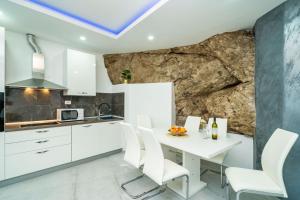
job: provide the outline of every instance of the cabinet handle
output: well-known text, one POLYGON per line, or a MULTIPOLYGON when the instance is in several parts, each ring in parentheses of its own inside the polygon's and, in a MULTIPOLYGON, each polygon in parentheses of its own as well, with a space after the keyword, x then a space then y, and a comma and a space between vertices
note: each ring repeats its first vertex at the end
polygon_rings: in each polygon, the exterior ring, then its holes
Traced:
POLYGON ((43 130, 39 131, 35 131, 38 133, 45 133, 50 131, 48 130, 43 130))
POLYGON ((43 154, 48 152, 50 150, 46 150, 42 151, 36 152, 38 154, 43 154))
POLYGON ((83 125, 85 126, 81 126, 87 128, 93 126, 91 125, 83 125))
POLYGON ((44 141, 40 141, 36 142, 36 143, 40 144, 48 142, 50 140, 42 140, 44 141))

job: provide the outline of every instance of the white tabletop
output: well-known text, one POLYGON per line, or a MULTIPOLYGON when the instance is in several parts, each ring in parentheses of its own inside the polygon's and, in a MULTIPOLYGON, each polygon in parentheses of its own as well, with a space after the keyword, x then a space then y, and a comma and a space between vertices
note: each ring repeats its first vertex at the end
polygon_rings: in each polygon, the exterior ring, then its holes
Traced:
POLYGON ((210 159, 216 156, 229 150, 235 146, 241 143, 241 141, 236 139, 231 138, 228 136, 225 138, 221 138, 217 140, 213 140, 210 138, 205 138, 201 133, 197 132, 187 132, 188 135, 179 137, 169 135, 166 129, 155 129, 154 131, 156 136, 160 143, 177 149, 200 157, 206 159, 210 159))

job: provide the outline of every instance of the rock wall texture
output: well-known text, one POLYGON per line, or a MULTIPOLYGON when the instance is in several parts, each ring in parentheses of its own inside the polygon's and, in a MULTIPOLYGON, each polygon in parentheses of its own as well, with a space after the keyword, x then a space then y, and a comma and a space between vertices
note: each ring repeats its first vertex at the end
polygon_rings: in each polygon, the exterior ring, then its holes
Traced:
POLYGON ((113 84, 121 83, 120 74, 123 69, 127 68, 131 69, 133 76, 131 82, 136 83, 165 82, 174 82, 175 89, 177 120, 177 124, 182 125, 188 115, 192 115, 201 116, 207 119, 212 116, 225 117, 229 119, 229 130, 248 135, 253 135, 255 130, 255 109, 254 86, 254 67, 255 63, 254 48, 254 37, 252 31, 237 31, 220 34, 212 37, 198 44, 193 45, 160 50, 133 53, 104 55, 105 64, 110 78, 113 84))

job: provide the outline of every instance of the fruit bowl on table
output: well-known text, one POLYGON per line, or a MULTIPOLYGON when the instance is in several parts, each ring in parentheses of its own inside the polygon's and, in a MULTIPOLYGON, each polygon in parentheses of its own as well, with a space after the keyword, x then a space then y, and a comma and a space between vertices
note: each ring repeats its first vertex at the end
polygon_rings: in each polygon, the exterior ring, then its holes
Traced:
POLYGON ((187 130, 183 127, 176 126, 172 126, 168 131, 168 134, 174 136, 186 136, 187 134, 187 130))

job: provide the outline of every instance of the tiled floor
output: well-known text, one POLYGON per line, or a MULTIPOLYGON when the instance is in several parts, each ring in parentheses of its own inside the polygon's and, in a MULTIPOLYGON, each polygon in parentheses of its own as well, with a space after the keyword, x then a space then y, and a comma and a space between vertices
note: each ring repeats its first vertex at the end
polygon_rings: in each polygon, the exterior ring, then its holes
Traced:
MULTIPOLYGON (((6 187, 0 188, 0 200, 131 200, 125 193, 120 190, 120 183, 124 182, 136 176, 138 172, 126 164, 123 160, 123 154, 120 153, 115 155, 77 166, 18 183, 6 187)), ((224 190, 220 189, 219 182, 219 176, 212 173, 208 173, 203 176, 203 180, 208 183, 208 187, 191 198, 193 200, 224 200, 224 190)), ((132 184, 127 188, 131 191, 136 192, 144 191, 155 185, 152 181, 144 177, 142 180, 132 184)), ((152 199, 155 200, 180 200, 182 199, 173 192, 168 189, 166 192, 152 199)), ((241 196, 241 200, 271 200, 271 198, 249 195, 246 194, 241 196)))

